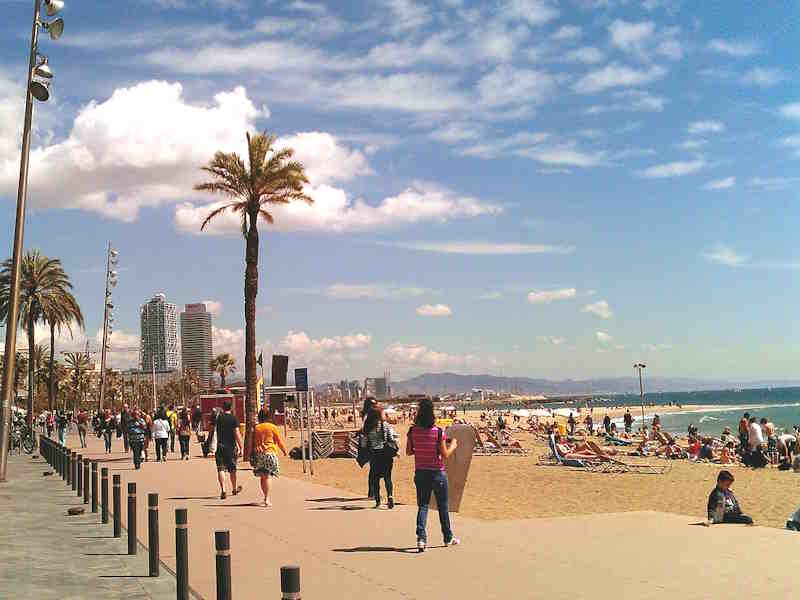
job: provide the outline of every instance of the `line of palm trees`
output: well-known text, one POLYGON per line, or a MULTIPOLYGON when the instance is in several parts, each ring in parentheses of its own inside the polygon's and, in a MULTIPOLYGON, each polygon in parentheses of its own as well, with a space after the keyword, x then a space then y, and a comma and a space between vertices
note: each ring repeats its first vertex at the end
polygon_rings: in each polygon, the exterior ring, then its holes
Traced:
MULTIPOLYGON (((65 328, 71 335, 73 326, 84 330, 85 322, 81 309, 72 292, 73 286, 59 259, 46 257, 37 249, 26 251, 22 261, 20 275, 19 302, 19 324, 27 334, 28 350, 28 380, 27 419, 32 425, 34 384, 37 360, 35 337, 35 326, 40 323, 46 324, 50 331, 50 339, 48 367, 48 408, 53 411, 56 394, 56 379, 55 342, 56 332, 61 333, 65 328)), ((0 322, 6 324, 10 297, 12 260, 4 261, 0 270, 0 322)))

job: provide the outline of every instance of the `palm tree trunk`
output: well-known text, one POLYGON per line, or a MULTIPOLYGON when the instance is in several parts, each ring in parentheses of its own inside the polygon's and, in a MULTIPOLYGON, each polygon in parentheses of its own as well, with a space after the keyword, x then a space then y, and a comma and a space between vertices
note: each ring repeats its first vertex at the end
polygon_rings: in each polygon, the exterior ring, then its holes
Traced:
POLYGON ((256 318, 256 300, 258 289, 258 273, 259 237, 257 228, 258 210, 258 203, 252 203, 256 206, 248 211, 249 225, 247 234, 246 247, 246 264, 244 293, 245 299, 245 343, 245 379, 247 393, 245 407, 245 418, 246 422, 245 437, 245 460, 251 456, 253 432, 256 426, 257 406, 257 369, 255 348, 256 344, 255 322, 256 318))
POLYGON ((35 365, 34 356, 34 327, 33 312, 31 311, 28 321, 28 388, 27 411, 26 420, 28 427, 32 429, 33 423, 34 384, 34 370, 35 365))
POLYGON ((50 323, 50 357, 49 370, 48 393, 48 403, 49 411, 52 412, 54 407, 55 401, 54 360, 55 330, 55 323, 50 323))

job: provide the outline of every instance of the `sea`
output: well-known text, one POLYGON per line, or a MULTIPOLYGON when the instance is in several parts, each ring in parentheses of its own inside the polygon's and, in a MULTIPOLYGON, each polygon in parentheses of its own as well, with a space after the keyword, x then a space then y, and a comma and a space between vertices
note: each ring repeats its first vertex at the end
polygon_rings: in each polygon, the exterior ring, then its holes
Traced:
MULTIPOLYGON (((800 425, 800 387, 687 392, 677 392, 645 394, 645 423, 650 424, 657 413, 660 417, 663 429, 674 434, 686 434, 690 424, 697 425, 699 432, 719 437, 725 426, 730 426, 735 435, 738 428, 738 423, 745 411, 759 419, 764 417, 775 424, 778 431, 791 430, 793 426, 800 425), (659 413, 658 406, 670 404, 681 407, 676 413, 659 413)), ((595 425, 601 424, 604 406, 629 406, 638 426, 643 421, 639 395, 616 395, 607 397, 597 396, 591 403, 595 425)), ((564 408, 563 404, 545 404, 549 408, 564 408)), ((620 426, 623 419, 613 419, 620 426)))

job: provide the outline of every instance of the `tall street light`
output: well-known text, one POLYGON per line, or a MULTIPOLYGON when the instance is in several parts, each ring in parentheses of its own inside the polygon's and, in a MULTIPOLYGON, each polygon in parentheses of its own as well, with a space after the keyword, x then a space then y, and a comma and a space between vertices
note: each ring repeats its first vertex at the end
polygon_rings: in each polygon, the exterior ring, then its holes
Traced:
POLYGON ((637 363, 633 365, 634 370, 639 372, 638 373, 640 388, 640 399, 642 414, 642 425, 644 428, 645 422, 644 395, 643 380, 642 372, 646 367, 646 365, 642 363, 637 363))
POLYGON ((109 241, 107 255, 107 264, 104 303, 104 319, 103 334, 101 354, 101 364, 100 387, 98 406, 98 410, 102 413, 104 406, 106 367, 106 355, 108 348, 108 340, 112 333, 113 313, 112 293, 111 289, 117 285, 117 272, 114 268, 118 262, 118 251, 112 247, 109 241))
POLYGON ((64 26, 64 19, 58 18, 49 22, 41 20, 41 8, 43 2, 48 16, 55 16, 64 6, 63 0, 34 0, 34 10, 31 39, 29 66, 27 75, 26 100, 16 214, 8 308, 6 322, 5 355, 2 377, 2 396, 0 396, 0 482, 6 482, 10 423, 14 372, 16 339, 18 322, 20 275, 23 246, 28 171, 31 139, 31 126, 34 98, 40 101, 46 101, 49 97, 49 84, 53 74, 46 57, 38 53, 38 36, 40 27, 48 32, 52 40, 56 40, 61 36, 64 26))

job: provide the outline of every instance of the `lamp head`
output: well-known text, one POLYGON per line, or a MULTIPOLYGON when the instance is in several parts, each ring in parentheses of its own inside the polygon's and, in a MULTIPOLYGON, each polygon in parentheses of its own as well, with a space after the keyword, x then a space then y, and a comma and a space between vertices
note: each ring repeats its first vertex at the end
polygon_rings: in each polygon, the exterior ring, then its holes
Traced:
POLYGON ((61 36, 63 32, 64 26, 64 22, 62 18, 58 18, 50 22, 43 22, 42 24, 44 28, 48 31, 50 36, 52 40, 58 40, 61 36))
POLYGON ((33 96, 38 100, 44 102, 49 99, 49 86, 47 82, 42 82, 37 80, 33 80, 30 85, 30 91, 33 96))
POLYGON ((47 56, 42 56, 42 59, 39 63, 34 70, 34 75, 42 78, 49 79, 53 78, 53 73, 49 65, 47 56))
POLYGON ((46 14, 49 16, 54 16, 64 8, 64 2, 61 0, 45 0, 46 14))

